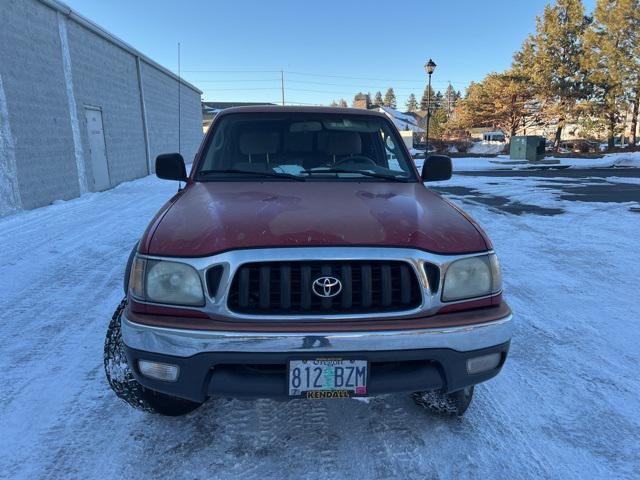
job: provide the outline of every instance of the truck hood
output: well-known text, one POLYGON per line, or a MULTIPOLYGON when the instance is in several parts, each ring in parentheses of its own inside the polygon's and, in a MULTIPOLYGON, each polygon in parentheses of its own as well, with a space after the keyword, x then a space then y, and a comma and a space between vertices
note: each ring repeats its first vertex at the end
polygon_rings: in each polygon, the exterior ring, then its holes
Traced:
POLYGON ((484 251, 490 246, 481 230, 462 212, 437 194, 418 183, 357 182, 272 182, 215 182, 193 183, 166 205, 149 228, 141 244, 143 253, 162 256, 206 256, 237 248, 309 246, 386 246, 414 248, 445 254, 484 251))

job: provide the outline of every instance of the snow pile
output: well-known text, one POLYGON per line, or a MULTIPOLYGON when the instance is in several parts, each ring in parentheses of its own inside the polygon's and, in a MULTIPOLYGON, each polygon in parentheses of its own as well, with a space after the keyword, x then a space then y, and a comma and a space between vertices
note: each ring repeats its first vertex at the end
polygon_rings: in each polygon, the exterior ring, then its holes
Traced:
MULTIPOLYGON (((498 170, 515 170, 554 166, 555 165, 530 163, 523 161, 515 161, 510 159, 508 155, 499 155, 495 157, 472 157, 474 156, 452 158, 453 167, 454 171, 475 171, 498 170)), ((640 168, 640 152, 609 153, 600 158, 565 158, 545 157, 544 161, 557 161, 556 166, 566 166, 577 169, 597 168, 630 167, 640 168)), ((425 159, 413 159, 419 170, 421 169, 425 159)))
POLYGON ((570 165, 574 168, 607 167, 633 167, 640 168, 640 151, 636 152, 622 152, 606 154, 603 158, 587 159, 563 158, 559 159, 562 165, 570 165))
POLYGON ((491 142, 483 141, 481 142, 474 142, 472 146, 469 148, 468 153, 475 154, 497 154, 503 151, 506 143, 498 142, 491 142))

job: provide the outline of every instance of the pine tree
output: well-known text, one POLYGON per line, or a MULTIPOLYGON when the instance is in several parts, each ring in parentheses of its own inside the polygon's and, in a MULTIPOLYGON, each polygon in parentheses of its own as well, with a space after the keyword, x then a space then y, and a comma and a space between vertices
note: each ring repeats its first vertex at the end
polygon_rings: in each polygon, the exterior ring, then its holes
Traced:
POLYGON ((369 94, 366 94, 362 92, 358 92, 354 97, 352 104, 353 107, 364 108, 368 109, 370 107, 371 103, 369 94))
POLYGON ((447 114, 447 118, 451 117, 458 98, 456 92, 450 82, 444 94, 444 100, 445 102, 444 106, 446 110, 447 114))
POLYGON ((333 107, 337 107, 338 105, 338 104, 335 100, 335 99, 331 102, 330 106, 333 107))
POLYGON ((343 108, 347 108, 348 106, 347 101, 345 99, 341 98, 338 103, 338 106, 343 108))
POLYGON ((636 61, 634 55, 637 51, 639 30, 637 31, 640 5, 637 0, 598 0, 594 12, 594 22, 585 35, 583 64, 593 89, 589 101, 589 113, 594 114, 605 120, 607 125, 608 148, 613 148, 615 135, 621 131, 621 114, 631 96, 629 85, 629 77, 636 61))
MULTIPOLYGON (((636 34, 635 40, 630 48, 632 54, 628 57, 627 68, 628 72, 627 81, 627 89, 630 93, 632 106, 631 130, 631 137, 632 145, 637 145, 638 141, 637 135, 640 112, 640 34, 636 34)), ((633 0, 635 6, 633 16, 631 23, 633 31, 640 32, 640 0, 633 0)))
POLYGON ((382 106, 384 104, 382 95, 380 91, 377 91, 374 98, 373 104, 378 107, 382 106))
POLYGON ((487 75, 481 82, 473 83, 469 86, 465 99, 460 100, 456 110, 455 121, 451 123, 453 127, 464 129, 483 126, 501 129, 510 137, 516 134, 517 130, 524 125, 528 105, 532 98, 531 89, 527 88, 528 80, 518 75, 512 70, 502 73, 495 73, 487 75))
POLYGON ((394 91, 392 87, 390 87, 387 91, 384 97, 384 106, 385 106, 396 109, 396 97, 394 91))
MULTIPOLYGON (((640 111, 640 34, 635 37, 635 44, 632 48, 633 52, 629 59, 629 65, 628 88, 631 92, 632 104, 631 137, 634 147, 638 142, 637 134, 640 111)), ((640 13, 640 0, 634 0, 636 5, 633 19, 634 31, 640 32, 640 20, 638 17, 640 13)))
POLYGON ((416 98, 414 94, 412 92, 408 97, 406 105, 408 113, 409 112, 415 112, 418 108, 418 103, 416 98))
POLYGON ((444 134, 447 128, 447 117, 446 110, 440 107, 434 109, 430 117, 429 125, 430 131, 430 138, 435 139, 440 139, 444 134))
POLYGON ((633 94, 632 106, 632 110, 631 131, 631 142, 634 146, 638 144, 637 132, 638 128, 638 123, 640 111, 640 80, 633 94))
POLYGON ((439 108, 443 106, 444 104, 444 96, 441 91, 437 91, 435 97, 435 99, 432 104, 432 108, 439 108))
POLYGON ((430 91, 430 95, 431 107, 433 108, 434 101, 436 95, 434 90, 427 85, 422 96, 420 103, 420 110, 423 111, 427 111, 428 103, 429 93, 430 91))
POLYGON ((539 86, 535 84, 532 77, 532 73, 536 67, 536 49, 534 36, 531 35, 525 40, 521 49, 514 54, 512 65, 511 72, 520 82, 522 97, 527 104, 523 105, 521 127, 526 131, 527 126, 532 125, 540 126, 546 124, 549 119, 549 111, 553 112, 553 109, 548 107, 547 101, 549 97, 548 94, 539 91, 539 86))
POLYGON ((555 5, 547 5, 542 16, 537 18, 536 33, 526 40, 521 51, 516 54, 514 61, 516 67, 528 77, 533 84, 541 103, 546 120, 557 125, 555 136, 555 148, 558 149, 564 124, 575 117, 577 113, 577 103, 586 96, 585 73, 583 69, 583 37, 590 21, 584 14, 584 9, 581 0, 557 0, 555 5))

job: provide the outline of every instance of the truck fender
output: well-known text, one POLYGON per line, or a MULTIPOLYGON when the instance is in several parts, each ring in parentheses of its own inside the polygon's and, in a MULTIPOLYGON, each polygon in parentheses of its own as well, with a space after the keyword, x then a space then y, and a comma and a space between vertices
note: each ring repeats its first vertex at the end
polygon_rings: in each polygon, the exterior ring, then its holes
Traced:
POLYGON ((138 249, 139 241, 135 243, 135 244, 128 258, 125 270, 124 279, 124 294, 127 295, 128 293, 128 289, 129 279, 133 261, 138 249))

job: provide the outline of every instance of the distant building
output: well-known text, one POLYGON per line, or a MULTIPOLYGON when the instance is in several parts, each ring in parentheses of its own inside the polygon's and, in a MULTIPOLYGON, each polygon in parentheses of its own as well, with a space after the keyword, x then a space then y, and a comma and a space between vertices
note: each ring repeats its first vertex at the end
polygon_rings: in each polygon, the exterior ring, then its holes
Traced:
POLYGON ((389 107, 383 106, 373 108, 373 110, 383 113, 389 117, 400 131, 410 131, 421 134, 425 131, 423 128, 418 125, 418 116, 411 112, 407 113, 403 113, 389 107))
POLYGON ((383 106, 381 107, 375 107, 372 109, 383 113, 391 119, 400 132, 404 142, 410 150, 423 136, 425 130, 419 126, 420 116, 412 112, 403 113, 389 107, 383 106))
POLYGON ((206 133, 216 115, 222 110, 228 108, 242 106, 271 105, 275 105, 274 103, 262 102, 202 102, 202 129, 204 133, 206 133))
POLYGON ((371 106, 370 99, 368 95, 363 93, 359 93, 355 95, 353 103, 353 107, 356 108, 365 109, 369 109, 371 106))
POLYGON ((488 127, 475 127, 467 129, 470 139, 475 140, 481 141, 485 140, 485 134, 490 134, 488 135, 499 133, 504 136, 504 132, 500 130, 496 130, 495 127, 490 126, 488 127))

